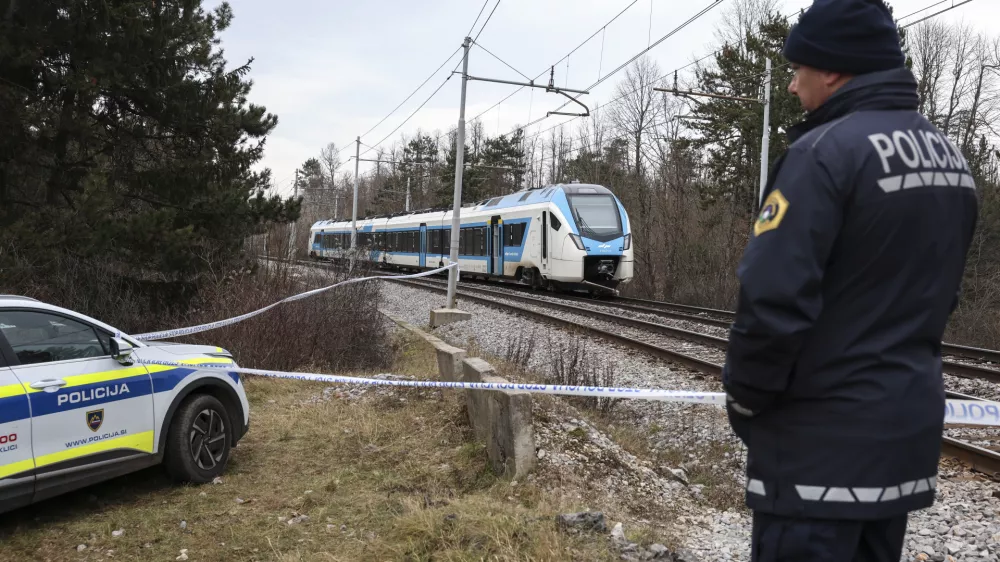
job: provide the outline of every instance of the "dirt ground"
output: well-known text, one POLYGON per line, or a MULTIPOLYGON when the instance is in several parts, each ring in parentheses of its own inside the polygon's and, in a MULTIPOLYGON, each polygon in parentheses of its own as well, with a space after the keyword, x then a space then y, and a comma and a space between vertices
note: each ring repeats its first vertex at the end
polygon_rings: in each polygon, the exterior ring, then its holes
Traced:
MULTIPOLYGON (((474 442, 456 393, 424 390, 330 388, 322 384, 252 378, 246 382, 252 407, 251 430, 236 450, 220 484, 177 485, 155 468, 100 484, 0 517, 0 561, 223 560, 248 561, 265 560, 615 560, 606 535, 583 533, 571 536, 556 530, 555 516, 575 508, 538 487, 496 477, 488 470, 485 449, 474 442)), ((431 349, 408 339, 393 372, 422 378, 437 370, 431 349)))

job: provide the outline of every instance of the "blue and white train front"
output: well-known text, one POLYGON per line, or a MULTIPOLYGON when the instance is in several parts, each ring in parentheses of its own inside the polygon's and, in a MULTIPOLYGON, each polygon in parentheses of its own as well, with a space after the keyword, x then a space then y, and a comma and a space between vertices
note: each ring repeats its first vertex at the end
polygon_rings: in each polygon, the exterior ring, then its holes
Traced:
MULTIPOLYGON (((630 282, 633 276, 633 260, 632 237, 628 216, 622 204, 612 192, 603 186, 582 184, 561 185, 561 192, 553 198, 553 203, 568 224, 556 230, 560 235, 552 237, 553 244, 548 280, 569 287, 594 291, 602 289, 615 290, 620 284, 630 282)), ((554 212, 552 218, 559 220, 554 212)))

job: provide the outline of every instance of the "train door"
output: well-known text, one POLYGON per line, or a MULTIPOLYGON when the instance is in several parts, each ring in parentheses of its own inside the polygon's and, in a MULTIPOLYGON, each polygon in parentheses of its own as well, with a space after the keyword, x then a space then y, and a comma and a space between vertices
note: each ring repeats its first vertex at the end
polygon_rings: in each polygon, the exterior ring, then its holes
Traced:
POLYGON ((426 267, 427 245, 427 227, 426 223, 420 223, 419 242, 419 267, 426 267))
POLYGON ((491 261, 490 273, 497 276, 503 276, 504 241, 503 230, 504 228, 501 216, 493 216, 490 222, 490 236, 489 238, 491 261))
POLYGON ((541 230, 540 234, 541 254, 541 269, 543 273, 548 271, 548 265, 549 251, 548 253, 549 232, 548 223, 549 215, 548 211, 543 211, 541 219, 541 230))

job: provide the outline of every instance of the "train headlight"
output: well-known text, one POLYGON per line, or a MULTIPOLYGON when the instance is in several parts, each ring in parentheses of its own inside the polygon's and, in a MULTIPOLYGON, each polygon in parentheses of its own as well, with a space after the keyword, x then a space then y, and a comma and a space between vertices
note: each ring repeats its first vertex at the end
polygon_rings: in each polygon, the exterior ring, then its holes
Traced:
POLYGON ((627 251, 628 250, 630 249, 631 243, 631 234, 629 234, 624 237, 623 250, 627 251))
POLYGON ((579 250, 583 251, 587 250, 583 243, 582 238, 578 235, 574 234, 570 234, 569 236, 579 250))

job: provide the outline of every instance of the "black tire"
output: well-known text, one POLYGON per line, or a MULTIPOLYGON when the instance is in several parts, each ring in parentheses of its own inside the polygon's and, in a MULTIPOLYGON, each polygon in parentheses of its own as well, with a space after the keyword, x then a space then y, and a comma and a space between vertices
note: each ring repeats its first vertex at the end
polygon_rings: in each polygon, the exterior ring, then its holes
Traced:
POLYGON ((187 398, 177 410, 171 423, 167 437, 164 464, 169 475, 177 480, 198 483, 210 482, 225 471, 231 453, 232 433, 233 429, 230 425, 230 418, 224 405, 215 397, 205 394, 198 394, 187 398))

